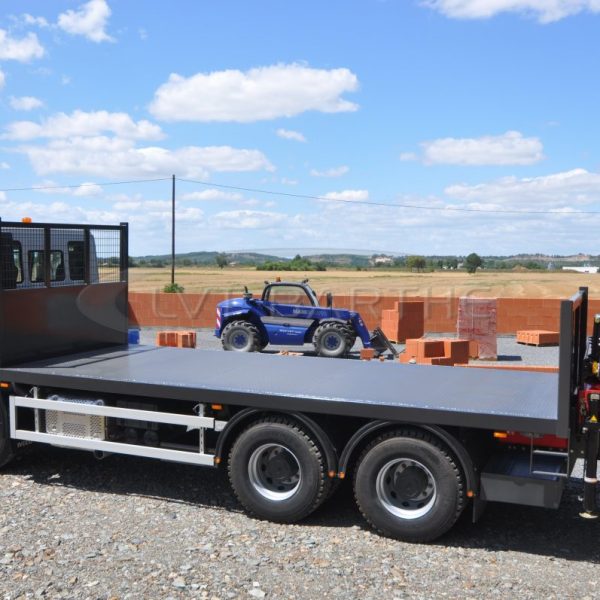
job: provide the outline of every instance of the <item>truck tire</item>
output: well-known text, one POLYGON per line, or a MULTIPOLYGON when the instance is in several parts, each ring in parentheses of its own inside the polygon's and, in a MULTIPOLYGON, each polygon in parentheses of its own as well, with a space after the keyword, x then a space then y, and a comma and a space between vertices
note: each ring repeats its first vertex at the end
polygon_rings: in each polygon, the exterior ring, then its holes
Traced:
POLYGON ((298 521, 310 514, 328 497, 331 481, 328 477, 322 453, 313 437, 297 423, 283 417, 264 418, 253 424, 237 438, 230 452, 228 466, 229 478, 235 494, 242 505, 250 514, 276 522, 291 523, 298 521))
POLYGON ((439 537, 452 527, 462 512, 466 499, 464 477, 454 458, 445 446, 434 437, 424 432, 406 429, 393 431, 383 434, 370 443, 359 458, 354 479, 354 491, 357 504, 365 519, 377 530, 384 535, 411 542, 427 542, 439 537))
POLYGON ((346 356, 353 345, 353 337, 355 340, 355 335, 351 327, 343 323, 337 322, 327 322, 318 326, 314 333, 313 340, 316 352, 319 356, 333 358, 338 358, 346 356))
POLYGON ((221 338, 223 348, 228 351, 248 352, 252 352, 260 350, 262 346, 261 337, 260 333, 257 327, 248 321, 240 320, 235 320, 226 325, 223 330, 221 338))
POLYGON ((10 432, 7 405, 5 398, 0 398, 0 468, 11 462, 15 455, 15 444, 14 440, 10 439, 10 432))

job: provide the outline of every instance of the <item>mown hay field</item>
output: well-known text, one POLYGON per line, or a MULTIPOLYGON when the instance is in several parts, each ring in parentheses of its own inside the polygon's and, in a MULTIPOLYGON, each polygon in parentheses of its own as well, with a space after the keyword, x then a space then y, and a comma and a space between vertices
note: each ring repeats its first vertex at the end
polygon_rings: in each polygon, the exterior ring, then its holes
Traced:
MULTIPOLYGON (((240 293, 245 285, 257 296, 262 289, 265 279, 272 280, 279 276, 284 280, 300 280, 308 277, 312 286, 318 293, 329 291, 337 295, 414 296, 454 296, 471 295, 485 297, 558 298, 572 295, 581 286, 589 286, 591 297, 600 296, 600 274, 585 274, 558 271, 554 272, 490 272, 482 271, 470 276, 465 272, 453 272, 413 273, 380 270, 372 271, 332 270, 324 272, 269 272, 246 268, 216 268, 184 267, 176 270, 176 282, 184 287, 186 292, 240 293)), ((170 282, 171 272, 169 268, 131 268, 130 273, 130 290, 151 292, 159 291, 170 282)))

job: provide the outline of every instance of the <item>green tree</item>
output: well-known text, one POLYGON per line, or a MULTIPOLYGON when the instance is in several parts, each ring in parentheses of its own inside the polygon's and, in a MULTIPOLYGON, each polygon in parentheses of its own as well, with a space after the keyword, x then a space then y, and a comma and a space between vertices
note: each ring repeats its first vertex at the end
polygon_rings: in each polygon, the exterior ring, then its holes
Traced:
POLYGON ((479 255, 475 253, 470 253, 466 258, 464 263, 468 273, 475 273, 477 269, 483 267, 483 261, 479 255))
POLYGON ((229 261, 226 254, 224 253, 220 253, 216 255, 215 260, 216 263, 219 268, 222 269, 229 264, 229 261))
POLYGON ((425 258, 421 256, 409 256, 406 260, 406 266, 411 270, 416 270, 420 273, 426 267, 427 263, 425 258))

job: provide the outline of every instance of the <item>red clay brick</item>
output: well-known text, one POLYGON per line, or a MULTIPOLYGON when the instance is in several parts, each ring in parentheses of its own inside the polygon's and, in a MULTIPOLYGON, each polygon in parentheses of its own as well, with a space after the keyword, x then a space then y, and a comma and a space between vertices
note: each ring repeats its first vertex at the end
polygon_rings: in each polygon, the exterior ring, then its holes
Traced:
POLYGON ((538 346, 555 346, 559 344, 559 334, 557 331, 537 330, 519 330, 517 333, 517 342, 519 343, 538 346))
POLYGON ((372 360, 375 356, 375 350, 372 348, 364 348, 360 350, 360 360, 372 360))
POLYGON ((196 332, 190 331, 163 331, 157 333, 156 340, 156 345, 161 346, 187 348, 196 348, 196 332))

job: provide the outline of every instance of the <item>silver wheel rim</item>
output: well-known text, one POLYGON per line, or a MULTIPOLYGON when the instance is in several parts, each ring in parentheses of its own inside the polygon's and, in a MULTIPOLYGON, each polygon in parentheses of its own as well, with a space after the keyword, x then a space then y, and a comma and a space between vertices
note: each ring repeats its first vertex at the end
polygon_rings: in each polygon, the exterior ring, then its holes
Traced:
POLYGON ((276 443, 262 444, 252 452, 248 464, 248 474, 251 485, 261 496, 275 502, 285 501, 294 495, 299 489, 302 479, 302 469, 296 456, 285 446, 276 443))
POLYGON ((437 497, 437 491, 435 481, 430 470, 421 463, 413 459, 405 458, 399 458, 388 462, 379 471, 376 481, 376 490, 377 498, 385 509, 394 516, 406 520, 415 520, 425 515, 432 509, 437 497))

